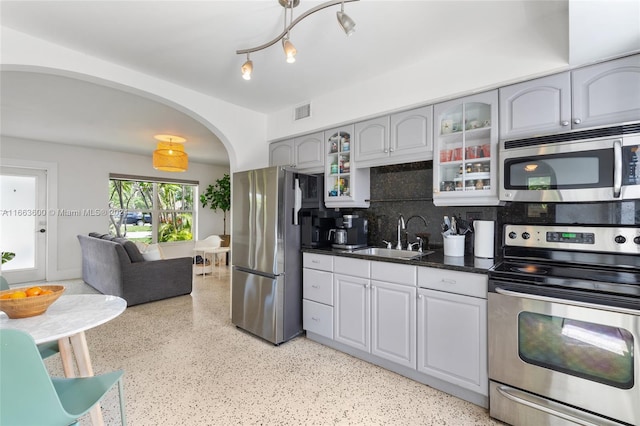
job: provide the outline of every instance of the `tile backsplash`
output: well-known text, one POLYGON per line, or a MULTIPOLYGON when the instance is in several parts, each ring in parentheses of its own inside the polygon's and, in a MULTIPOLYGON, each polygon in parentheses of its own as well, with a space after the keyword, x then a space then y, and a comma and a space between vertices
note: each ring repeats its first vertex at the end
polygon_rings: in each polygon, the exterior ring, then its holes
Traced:
MULTIPOLYGON (((593 224, 640 224, 640 201, 634 201, 603 203, 576 203, 556 204, 508 203, 503 206, 477 207, 435 207, 432 200, 433 170, 433 161, 420 162, 371 168, 370 175, 370 208, 359 210, 341 209, 342 213, 356 213, 369 220, 369 246, 382 246, 384 240, 396 245, 398 218, 402 214, 406 223, 406 233, 402 234, 403 243, 416 241, 416 234, 428 233, 430 246, 437 247, 442 245, 441 224, 445 215, 458 217, 470 221, 475 219, 496 221, 496 254, 500 253, 502 237, 502 225, 509 223, 570 223, 593 224), (426 227, 422 219, 412 216, 423 216, 427 223, 426 227)), ((467 238, 467 252, 472 253, 472 238, 467 238)))

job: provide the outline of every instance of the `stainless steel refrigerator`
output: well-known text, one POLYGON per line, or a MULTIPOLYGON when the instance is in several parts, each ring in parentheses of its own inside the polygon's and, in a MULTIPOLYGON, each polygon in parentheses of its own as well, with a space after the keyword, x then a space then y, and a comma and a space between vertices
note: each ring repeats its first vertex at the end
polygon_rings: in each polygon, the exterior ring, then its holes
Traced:
POLYGON ((270 167, 250 171, 234 173, 232 184, 232 322, 238 327, 277 345, 294 337, 302 332, 302 288, 300 240, 300 227, 298 223, 298 213, 302 204, 302 194, 296 172, 280 167, 270 167))

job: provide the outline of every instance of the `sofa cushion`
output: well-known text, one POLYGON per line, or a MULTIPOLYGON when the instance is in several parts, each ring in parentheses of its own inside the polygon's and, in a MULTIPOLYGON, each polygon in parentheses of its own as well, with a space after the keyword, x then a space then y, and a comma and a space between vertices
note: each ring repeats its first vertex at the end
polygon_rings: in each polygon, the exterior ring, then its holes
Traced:
POLYGON ((101 235, 105 235, 104 234, 96 232, 92 232, 88 234, 91 237, 99 238, 103 236, 101 235))
POLYGON ((129 257, 132 262, 141 262, 145 261, 143 256, 138 249, 135 243, 125 238, 116 238, 112 241, 122 244, 129 257))

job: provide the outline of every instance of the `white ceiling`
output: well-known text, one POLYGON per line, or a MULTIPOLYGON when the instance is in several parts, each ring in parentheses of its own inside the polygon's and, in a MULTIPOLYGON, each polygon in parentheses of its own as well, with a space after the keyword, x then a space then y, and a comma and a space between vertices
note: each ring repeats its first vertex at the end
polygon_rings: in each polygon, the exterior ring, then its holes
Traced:
MULTIPOLYGON (((567 11, 567 0, 455 1, 362 0, 345 4, 345 11, 356 23, 356 33, 347 38, 336 22, 337 5, 315 13, 297 25, 290 34, 298 52, 296 64, 286 64, 280 43, 251 55, 255 69, 251 81, 241 79, 240 67, 247 57, 234 54, 237 49, 251 48, 271 40, 283 30, 284 10, 276 0, 188 1, 1 1, 2 25, 124 66, 253 110, 267 114, 285 109, 338 89, 453 49, 459 50, 463 62, 465 49, 479 49, 491 44, 492 49, 500 49, 501 40, 510 45, 521 37, 528 46, 547 42, 545 20, 567 11)), ((2 135, 149 154, 154 147, 153 134, 172 133, 188 138, 186 148, 192 160, 212 164, 228 164, 225 148, 208 129, 180 112, 154 101, 111 88, 64 77, 5 70, 1 74, 2 135)), ((302 0, 294 12, 294 17, 322 2, 302 0)))

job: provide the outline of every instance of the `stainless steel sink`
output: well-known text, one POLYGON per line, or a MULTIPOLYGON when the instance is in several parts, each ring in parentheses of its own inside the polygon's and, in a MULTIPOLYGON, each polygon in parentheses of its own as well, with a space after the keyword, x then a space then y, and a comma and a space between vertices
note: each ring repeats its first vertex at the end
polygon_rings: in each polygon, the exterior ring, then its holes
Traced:
POLYGON ((378 248, 374 247, 364 249, 354 250, 353 253, 363 255, 367 255, 377 257, 393 258, 402 259, 416 259, 429 254, 433 253, 433 251, 427 251, 421 252, 400 250, 383 248, 378 248))

